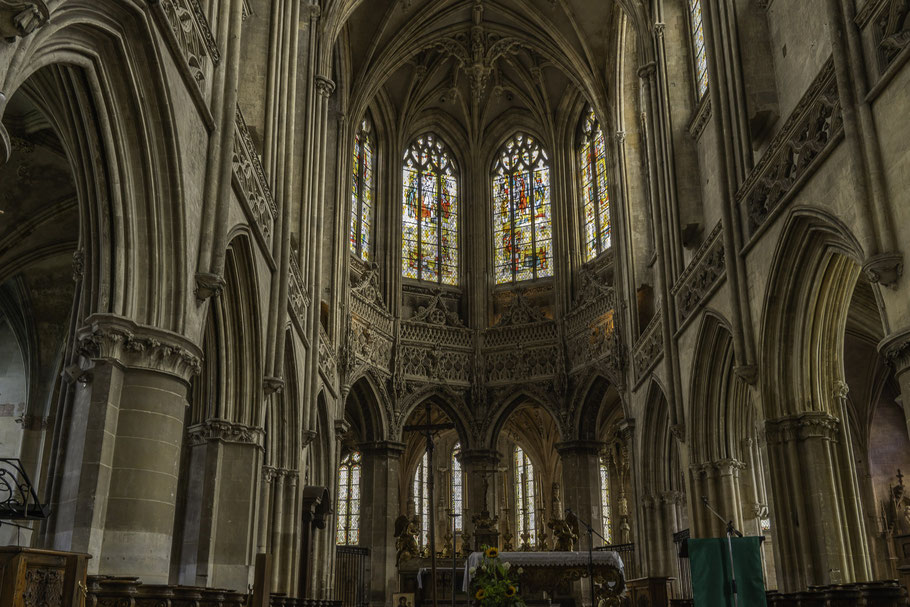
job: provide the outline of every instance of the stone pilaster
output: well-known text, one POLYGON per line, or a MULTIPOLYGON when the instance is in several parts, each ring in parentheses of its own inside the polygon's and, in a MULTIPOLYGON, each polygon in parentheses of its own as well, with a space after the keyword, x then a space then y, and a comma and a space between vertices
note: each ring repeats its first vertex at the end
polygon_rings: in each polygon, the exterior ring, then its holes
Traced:
POLYGON ((201 352, 197 346, 177 333, 137 324, 125 318, 107 314, 91 315, 76 336, 82 372, 74 389, 73 409, 61 472, 58 503, 53 505, 54 529, 61 530, 48 539, 55 548, 91 553, 94 557, 90 562, 90 573, 140 576, 149 583, 164 583, 168 581, 181 444, 190 377, 200 369, 201 352))
POLYGON ((401 459, 405 445, 397 442, 381 442, 362 445, 363 466, 361 502, 361 530, 360 545, 371 548, 370 561, 370 606, 383 607, 388 603, 388 599, 398 588, 398 572, 395 565, 396 557, 394 534, 395 521, 404 511, 400 502, 399 482, 401 459))

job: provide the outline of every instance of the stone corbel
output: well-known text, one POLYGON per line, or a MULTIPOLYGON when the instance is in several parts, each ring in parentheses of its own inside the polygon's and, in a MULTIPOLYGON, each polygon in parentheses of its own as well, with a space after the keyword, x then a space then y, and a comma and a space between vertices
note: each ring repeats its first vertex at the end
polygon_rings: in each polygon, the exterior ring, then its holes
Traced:
POLYGON ((891 334, 880 342, 877 347, 878 351, 885 359, 888 363, 892 365, 897 375, 910 370, 910 326, 901 331, 891 334))
POLYGON ((220 297, 226 284, 224 278, 215 274, 209 273, 197 273, 195 276, 196 287, 195 288, 195 293, 198 303, 202 303, 207 299, 214 297, 220 297))
POLYGON ((283 391, 285 386, 285 382, 282 378, 276 377, 263 377, 263 387, 265 395, 269 396, 273 394, 281 394, 283 391))
POLYGON ((0 0, 0 36, 10 43, 14 42, 16 38, 28 36, 37 29, 43 26, 49 21, 50 15, 48 8, 44 0, 0 0))
POLYGON ((873 283, 878 283, 887 287, 894 287, 898 280, 902 276, 903 268, 902 254, 897 252, 889 252, 876 255, 869 257, 863 265, 862 269, 867 278, 873 283))
POLYGON ((301 439, 301 449, 305 449, 317 438, 318 434, 315 430, 306 430, 302 432, 301 439))

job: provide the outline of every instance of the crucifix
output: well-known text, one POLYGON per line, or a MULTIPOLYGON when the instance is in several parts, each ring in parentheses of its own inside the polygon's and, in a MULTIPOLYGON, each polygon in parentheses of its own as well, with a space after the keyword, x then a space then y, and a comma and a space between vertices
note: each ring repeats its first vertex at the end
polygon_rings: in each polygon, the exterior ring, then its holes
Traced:
POLYGON ((437 593, 436 574, 437 566, 435 542, 435 516, 434 493, 434 476, 433 459, 434 447, 433 440, 435 433, 456 427, 453 423, 447 423, 431 424, 431 402, 426 402, 426 423, 419 425, 406 425, 403 430, 407 432, 413 431, 422 433, 426 441, 428 497, 429 503, 429 535, 428 540, 431 559, 432 601, 433 607, 437 607, 437 593))

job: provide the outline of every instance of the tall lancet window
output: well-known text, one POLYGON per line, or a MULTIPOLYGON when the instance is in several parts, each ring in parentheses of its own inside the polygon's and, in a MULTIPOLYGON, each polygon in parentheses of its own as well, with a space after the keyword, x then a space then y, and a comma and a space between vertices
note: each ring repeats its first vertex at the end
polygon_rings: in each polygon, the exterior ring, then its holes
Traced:
MULTIPOLYGON (((460 462, 458 458, 460 453, 460 443, 457 443, 453 450, 451 466, 451 502, 452 514, 463 515, 463 475, 460 462)), ((457 530, 461 531, 463 527, 462 516, 457 516, 455 525, 457 530)))
POLYGON ((352 162, 352 201, 351 205, 350 246, 351 252, 365 261, 369 261, 371 254, 371 230, 373 222, 374 194, 374 146, 371 131, 371 123, 365 119, 362 123, 355 137, 352 162))
POLYGON ((591 260, 611 247, 610 204, 608 190, 607 167, 605 138, 600 124, 591 107, 583 121, 579 154, 580 178, 584 210, 584 243, 586 260, 591 260))
POLYGON ((610 493, 608 465, 606 459, 601 456, 599 469, 600 475, 601 509, 603 529, 603 535, 609 545, 612 543, 612 525, 610 503, 610 493))
POLYGON ((519 133, 504 145, 493 168, 492 181, 494 248, 494 266, 495 282, 499 284, 553 276, 552 226, 550 196, 550 173, 548 155, 531 136, 519 133))
POLYGON ((359 543, 360 487, 362 464, 362 454, 356 451, 345 456, 340 465, 338 476, 338 498, 336 532, 336 545, 355 545, 359 543))
POLYGON ((455 163, 443 143, 435 135, 429 134, 418 138, 404 155, 403 166, 402 233, 402 273, 403 277, 450 285, 457 285, 458 259, 458 187, 455 163))
POLYGON ((428 478, 429 470, 427 453, 425 452, 416 471, 413 483, 413 492, 415 503, 416 514, 420 520, 420 527, 419 542, 421 548, 428 546, 429 518, 429 510, 430 504, 428 478))
POLYGON ((688 0, 690 30, 692 41, 692 47, 694 59, 694 65, 696 89, 698 98, 702 99, 706 93, 708 88, 708 83, 707 62, 702 14, 701 0, 688 0))
POLYGON ((531 547, 536 545, 535 488, 534 468, 529 458, 522 448, 516 445, 514 455, 516 498, 517 526, 518 536, 523 546, 526 542, 531 547))

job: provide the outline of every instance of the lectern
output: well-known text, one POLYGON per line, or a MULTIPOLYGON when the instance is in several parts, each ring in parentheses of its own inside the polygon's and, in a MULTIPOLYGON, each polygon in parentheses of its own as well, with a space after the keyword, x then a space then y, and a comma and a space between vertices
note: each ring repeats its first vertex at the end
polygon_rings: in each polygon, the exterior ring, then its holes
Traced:
POLYGON ((744 607, 765 607, 766 600, 760 551, 761 537, 687 539, 691 570, 694 607, 744 607), (731 571, 731 559, 733 564, 731 571))

